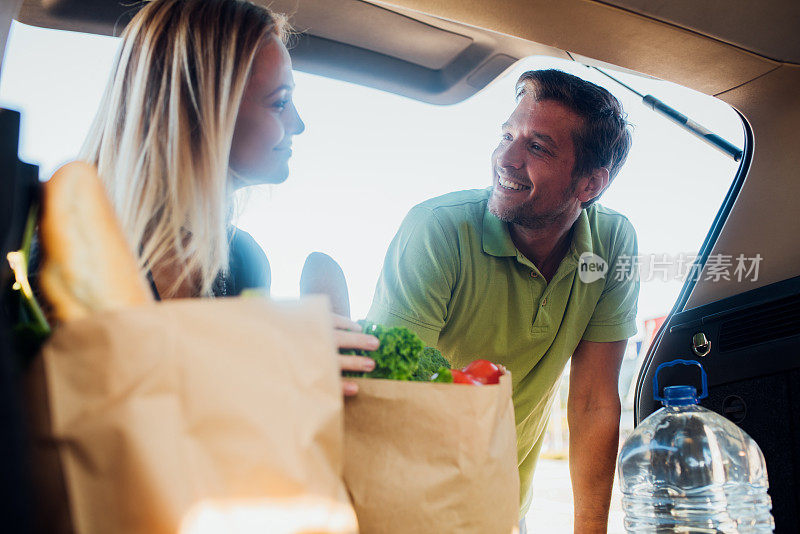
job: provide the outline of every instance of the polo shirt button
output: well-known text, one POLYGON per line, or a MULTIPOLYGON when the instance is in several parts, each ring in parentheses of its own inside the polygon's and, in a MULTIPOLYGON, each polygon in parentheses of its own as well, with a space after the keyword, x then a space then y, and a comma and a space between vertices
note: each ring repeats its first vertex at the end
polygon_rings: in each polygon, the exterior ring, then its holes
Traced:
POLYGON ((541 304, 543 306, 545 306, 547 303, 547 298, 543 298, 545 299, 542 299, 541 304))
POLYGON ((530 275, 533 278, 537 278, 538 276, 536 272, 531 270, 530 275))

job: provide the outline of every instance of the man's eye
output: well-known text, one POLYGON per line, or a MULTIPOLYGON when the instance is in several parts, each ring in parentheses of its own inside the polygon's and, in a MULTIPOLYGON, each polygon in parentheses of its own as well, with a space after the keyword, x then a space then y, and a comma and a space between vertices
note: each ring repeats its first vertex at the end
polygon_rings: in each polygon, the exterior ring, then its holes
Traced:
POLYGON ((510 141, 512 140, 512 136, 508 133, 503 133, 501 137, 502 139, 506 141, 510 141))
POLYGON ((540 152, 547 153, 547 152, 544 148, 544 147, 537 143, 531 143, 533 144, 529 145, 529 149, 533 152, 540 152))
POLYGON ((289 102, 288 98, 283 100, 280 100, 274 103, 273 103, 272 107, 281 111, 285 109, 289 102))

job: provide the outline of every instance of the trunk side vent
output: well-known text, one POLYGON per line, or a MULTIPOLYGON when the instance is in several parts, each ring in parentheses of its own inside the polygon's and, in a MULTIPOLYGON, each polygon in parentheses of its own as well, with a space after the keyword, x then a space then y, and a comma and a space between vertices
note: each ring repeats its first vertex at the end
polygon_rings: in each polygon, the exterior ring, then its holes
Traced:
POLYGON ((719 335, 719 346, 721 352, 737 350, 758 344, 800 334, 800 294, 755 306, 737 314, 735 318, 725 321, 721 325, 719 335))

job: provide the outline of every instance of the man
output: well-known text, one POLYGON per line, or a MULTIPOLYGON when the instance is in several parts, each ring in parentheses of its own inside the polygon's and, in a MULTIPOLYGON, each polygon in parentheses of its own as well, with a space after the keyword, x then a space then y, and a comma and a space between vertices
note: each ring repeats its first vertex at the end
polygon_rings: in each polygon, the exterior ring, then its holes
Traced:
POLYGON ((410 211, 390 246, 368 318, 372 321, 411 328, 429 345, 438 347, 456 368, 480 357, 505 365, 512 373, 518 444, 523 519, 530 505, 532 476, 563 369, 571 357, 568 409, 570 436, 570 470, 574 495, 575 533, 605 532, 615 465, 621 407, 617 390, 619 369, 628 338, 634 334, 639 281, 623 266, 632 265, 638 249, 634 229, 626 217, 594 203, 623 166, 632 140, 620 103, 606 90, 574 76, 554 70, 524 72, 517 84, 517 107, 503 125, 499 143, 492 156, 492 189, 456 192, 424 202, 410 211))

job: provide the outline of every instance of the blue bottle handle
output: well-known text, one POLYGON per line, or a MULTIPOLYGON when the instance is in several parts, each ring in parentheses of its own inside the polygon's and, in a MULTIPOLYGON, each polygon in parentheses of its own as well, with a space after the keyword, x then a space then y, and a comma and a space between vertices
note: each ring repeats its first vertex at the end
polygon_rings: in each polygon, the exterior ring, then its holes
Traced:
POLYGON ((697 365, 701 371, 702 392, 698 399, 703 399, 708 396, 707 375, 701 363, 694 360, 689 360, 677 359, 670 362, 663 363, 657 368, 653 378, 654 400, 661 401, 667 400, 661 396, 658 381, 658 375, 661 370, 666 367, 670 367, 681 364, 684 365, 697 365))

